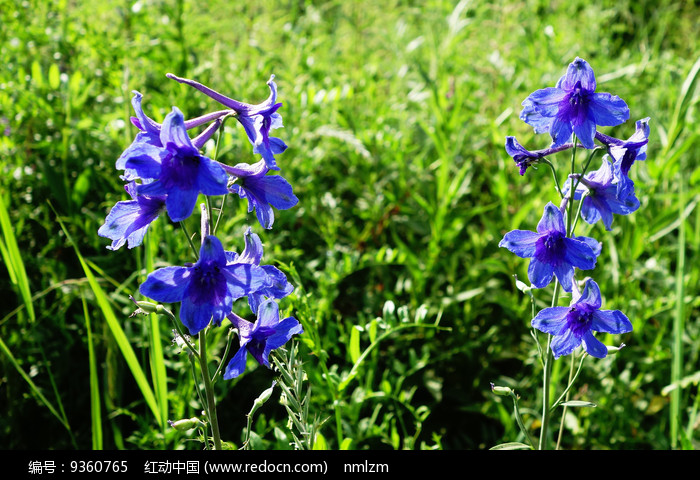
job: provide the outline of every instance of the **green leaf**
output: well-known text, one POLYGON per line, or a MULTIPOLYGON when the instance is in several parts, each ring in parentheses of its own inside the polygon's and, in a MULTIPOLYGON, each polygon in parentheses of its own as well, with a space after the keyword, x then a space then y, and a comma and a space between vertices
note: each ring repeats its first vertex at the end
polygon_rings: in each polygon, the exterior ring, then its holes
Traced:
POLYGON ((575 407, 594 407, 598 406, 594 403, 585 401, 577 401, 573 400, 575 401, 570 401, 561 403, 560 406, 575 407))
POLYGON ((349 347, 349 353, 353 364, 357 363, 357 362, 361 355, 360 350, 360 330, 355 325, 351 330, 350 340, 349 347))
POLYGON ((518 442, 509 442, 500 444, 490 448, 490 450, 530 450, 533 448, 526 444, 518 442))

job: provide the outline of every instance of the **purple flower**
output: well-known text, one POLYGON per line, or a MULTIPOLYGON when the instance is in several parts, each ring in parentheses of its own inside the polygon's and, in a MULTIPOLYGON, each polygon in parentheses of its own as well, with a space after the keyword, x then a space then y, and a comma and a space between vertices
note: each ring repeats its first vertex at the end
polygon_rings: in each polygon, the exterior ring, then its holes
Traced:
POLYGON ((521 258, 531 258, 528 270, 528 277, 535 288, 542 288, 548 285, 555 274, 565 291, 571 291, 575 268, 587 270, 595 267, 597 256, 600 252, 599 244, 594 239, 587 237, 580 237, 570 238, 566 236, 566 230, 563 213, 550 201, 545 207, 543 215, 537 226, 537 232, 521 230, 514 230, 505 234, 504 238, 499 242, 499 247, 504 247, 521 258))
POLYGON ((520 118, 534 127, 536 133, 550 132, 553 142, 552 146, 557 147, 569 142, 573 132, 586 148, 593 149, 596 126, 615 126, 629 119, 629 110, 625 102, 618 97, 607 93, 595 93, 596 82, 593 70, 586 61, 577 57, 569 66, 565 75, 560 78, 555 87, 546 88, 535 91, 522 103, 523 107, 520 118))
POLYGON ((272 228, 274 217, 273 207, 282 210, 290 209, 298 203, 298 199, 293 193, 291 185, 280 175, 266 175, 269 170, 263 160, 252 165, 243 163, 232 167, 223 164, 224 169, 233 176, 234 183, 229 186, 229 192, 238 194, 240 198, 248 199, 248 212, 255 210, 257 218, 261 226, 266 229, 272 228))
POLYGON ((166 206, 168 214, 173 221, 181 221, 190 216, 200 193, 207 195, 226 195, 228 191, 227 186, 228 176, 220 164, 200 154, 198 148, 188 136, 183 115, 177 107, 173 107, 172 112, 167 115, 161 128, 159 137, 162 147, 157 146, 145 141, 130 147, 128 156, 123 164, 125 169, 132 172, 141 179, 154 181, 138 185, 137 190, 139 195, 155 196, 166 195, 166 206))
MULTIPOLYGON (((574 198, 578 200, 586 193, 581 209, 582 218, 589 224, 593 224, 602 219, 605 228, 609 231, 613 220, 613 214, 624 215, 630 214, 638 209, 640 204, 634 193, 633 187, 626 192, 626 196, 621 197, 617 184, 614 183, 613 167, 606 154, 603 158, 601 167, 597 170, 586 175, 577 186, 574 198)), ((572 179, 569 179, 563 190, 565 196, 570 189, 572 179)))
POLYGON ((552 335, 551 348, 555 359, 571 353, 581 344, 589 355, 599 358, 605 358, 608 352, 607 347, 592 335, 594 331, 616 334, 630 332, 633 328, 628 318, 618 310, 600 310, 602 303, 600 291, 596 282, 591 279, 586 279, 583 294, 578 293, 578 288, 574 290, 570 307, 556 307, 546 308, 539 312, 531 323, 533 327, 541 331, 552 335))
POLYGON ((635 133, 626 141, 620 140, 597 132, 595 137, 607 146, 610 154, 614 160, 614 173, 617 180, 618 195, 621 199, 633 193, 634 184, 629 177, 629 172, 634 162, 638 160, 642 161, 646 159, 646 153, 649 134, 650 134, 649 123, 650 118, 647 117, 636 122, 636 126, 635 133))
POLYGON ((276 302, 272 300, 267 300, 258 307, 257 314, 257 321, 253 324, 233 314, 229 315, 233 325, 238 329, 240 347, 238 351, 226 367, 223 378, 229 380, 238 376, 245 371, 248 352, 252 355, 258 363, 270 368, 269 355, 271 351, 280 347, 290 340, 293 335, 303 333, 303 329, 300 323, 293 317, 288 317, 280 321, 279 314, 279 308, 276 302))
MULTIPOLYGON (((125 174, 121 177, 125 180, 130 181, 139 178, 138 174, 135 170, 126 167, 127 160, 133 157, 138 157, 149 152, 153 153, 153 150, 143 145, 159 148, 162 148, 161 133, 162 126, 153 120, 144 113, 141 105, 142 101, 142 94, 137 91, 133 91, 132 106, 135 112, 136 116, 131 118, 132 124, 138 128, 139 132, 130 146, 122 154, 118 159, 115 167, 119 170, 125 170, 125 174)), ((188 130, 220 118, 232 112, 229 110, 222 110, 189 120, 184 121, 185 129, 188 130)), ((214 128, 208 129, 192 141, 195 146, 201 146, 210 138, 220 123, 217 123, 214 128)))
POLYGON ((105 222, 98 230, 98 235, 113 240, 112 245, 106 247, 111 250, 117 250, 127 242, 129 249, 139 246, 142 242, 149 225, 154 221, 165 208, 165 196, 154 196, 136 195, 136 182, 131 182, 124 187, 133 200, 121 201, 116 203, 107 216, 105 222))
POLYGON ((505 147, 507 153, 513 158, 520 170, 520 175, 524 175, 524 174, 528 167, 539 162, 543 158, 547 156, 573 147, 573 143, 569 143, 556 147, 552 147, 545 149, 533 151, 526 150, 517 140, 514 136, 507 136, 505 147))
POLYGON ((193 336, 207 326, 212 320, 217 326, 227 314, 231 312, 233 301, 261 288, 267 283, 267 276, 263 270, 255 265, 240 263, 231 265, 227 263, 227 257, 219 239, 214 236, 208 236, 203 239, 198 262, 183 267, 175 266, 161 268, 150 274, 139 290, 141 294, 159 302, 172 303, 181 302, 180 319, 193 336))
POLYGON ((186 84, 201 91, 223 105, 237 112, 236 118, 244 128, 249 140, 253 146, 253 152, 262 156, 268 168, 274 170, 279 170, 274 155, 280 154, 286 150, 287 146, 280 138, 270 137, 270 130, 283 127, 282 118, 277 111, 283 104, 277 102, 277 88, 274 79, 274 75, 271 75, 267 83, 270 89, 270 94, 267 100, 257 105, 243 103, 225 96, 195 81, 178 77, 169 73, 166 76, 180 83, 186 84))
POLYGON ((266 299, 280 299, 290 294, 295 288, 288 282, 284 273, 277 268, 271 265, 266 265, 260 266, 263 255, 263 250, 262 243, 258 235, 252 232, 250 226, 246 231, 244 236, 245 246, 243 251, 240 255, 234 252, 226 251, 227 265, 248 264, 258 266, 263 270, 267 280, 261 287, 249 293, 248 298, 249 306, 253 312, 257 312, 260 304, 266 299))

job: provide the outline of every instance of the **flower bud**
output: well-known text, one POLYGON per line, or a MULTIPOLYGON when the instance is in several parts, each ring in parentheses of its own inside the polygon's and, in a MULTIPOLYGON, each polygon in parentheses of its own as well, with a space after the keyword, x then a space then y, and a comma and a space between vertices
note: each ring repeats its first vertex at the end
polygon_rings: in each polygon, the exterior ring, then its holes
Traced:
POLYGON ((503 396, 507 396, 512 394, 512 389, 508 387, 498 386, 497 386, 492 383, 491 384, 490 383, 491 387, 493 393, 497 395, 503 396))
POLYGON ((174 422, 168 419, 168 424, 173 428, 180 431, 185 431, 194 428, 198 426, 204 426, 204 423, 196 417, 194 417, 187 419, 182 419, 174 422))
POLYGON ((626 346, 624 343, 619 346, 620 347, 610 346, 606 346, 609 355, 610 354, 614 354, 618 353, 621 349, 625 347, 626 346))

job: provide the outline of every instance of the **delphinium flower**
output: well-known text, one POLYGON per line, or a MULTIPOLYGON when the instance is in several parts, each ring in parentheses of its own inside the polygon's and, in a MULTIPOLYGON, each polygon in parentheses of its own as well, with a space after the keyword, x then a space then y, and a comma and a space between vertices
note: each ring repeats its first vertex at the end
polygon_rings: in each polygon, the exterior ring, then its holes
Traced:
POLYGON ((528 277, 534 288, 542 288, 548 285, 555 275, 565 291, 571 291, 575 268, 586 270, 594 268, 599 249, 593 247, 599 242, 587 237, 570 238, 566 236, 566 229, 563 213, 550 201, 545 207, 543 215, 537 226, 537 231, 514 230, 507 233, 499 243, 499 247, 504 247, 521 258, 531 258, 528 270, 528 277))
POLYGON ((629 119, 629 110, 625 102, 618 97, 607 93, 596 93, 596 82, 593 70, 585 60, 577 57, 568 67, 566 74, 561 77, 555 86, 537 90, 528 97, 522 104, 524 108, 520 116, 521 119, 535 128, 536 133, 550 132, 554 147, 561 146, 570 141, 573 132, 585 148, 593 149, 596 126, 616 126, 629 119))
POLYGON ((609 154, 614 158, 614 173, 617 180, 618 194, 622 199, 633 191, 633 183, 629 176, 629 171, 636 160, 642 161, 646 159, 646 153, 649 134, 650 134, 649 123, 650 118, 647 117, 636 122, 635 132, 629 139, 624 141, 606 135, 599 132, 596 133, 596 138, 608 147, 609 154))
POLYGON ((230 98, 196 81, 179 77, 172 74, 167 74, 168 77, 180 83, 187 84, 209 96, 221 104, 236 112, 236 118, 244 128, 248 138, 253 146, 253 152, 261 155, 269 169, 280 170, 276 163, 275 155, 280 154, 286 150, 287 146, 281 139, 270 136, 270 130, 283 127, 282 118, 277 111, 283 104, 277 102, 277 87, 274 81, 274 75, 271 75, 267 83, 270 89, 270 96, 260 104, 254 105, 241 102, 230 98))
POLYGON ((520 170, 520 175, 524 175, 528 167, 540 162, 546 157, 555 153, 572 148, 573 144, 571 143, 567 143, 557 147, 552 147, 534 151, 530 151, 524 148, 517 140, 514 136, 507 136, 505 147, 506 151, 513 159, 520 170))
POLYGON ((181 266, 171 266, 161 268, 150 274, 139 289, 141 294, 159 302, 172 303, 181 302, 179 318, 193 336, 212 322, 217 326, 232 309, 233 301, 259 289, 268 284, 267 275, 264 270, 255 265, 243 263, 229 264, 223 246, 217 237, 210 235, 203 239, 197 263, 181 266))
MULTIPOLYGON (((146 115, 143 110, 142 105, 142 94, 137 91, 133 91, 132 106, 136 116, 130 118, 133 125, 139 129, 139 132, 130 146, 121 154, 116 163, 116 169, 125 171, 122 178, 127 181, 139 178, 137 172, 131 169, 126 168, 125 163, 129 158, 142 155, 150 149, 143 145, 147 145, 158 148, 162 148, 161 133, 162 126, 146 115)), ((193 119, 185 120, 184 125, 186 130, 192 129, 221 118, 232 113, 230 110, 222 110, 207 114, 193 119)), ((193 140, 194 145, 202 145, 213 133, 212 129, 207 129, 198 137, 193 140)))
POLYGON ((200 193, 213 196, 227 194, 228 175, 220 164, 199 153, 199 145, 195 145, 187 134, 183 114, 177 107, 173 107, 172 112, 167 115, 160 130, 161 147, 144 142, 132 147, 129 155, 123 163, 126 170, 132 172, 140 179, 147 181, 137 187, 137 194, 152 196, 165 195, 167 212, 172 221, 180 221, 190 217, 200 193))
POLYGON ((250 292, 247 296, 250 308, 253 312, 257 312, 260 304, 266 299, 280 299, 290 294, 295 289, 288 281, 285 274, 275 266, 269 265, 260 265, 263 255, 263 248, 262 243, 258 235, 252 232, 250 226, 246 231, 244 236, 245 246, 243 251, 240 255, 234 252, 226 251, 227 265, 248 264, 261 267, 265 274, 268 280, 258 289, 250 292))
POLYGON ((258 363, 270 368, 269 357, 270 352, 280 347, 290 340, 293 335, 304 333, 301 325, 293 316, 280 320, 279 315, 279 305, 273 300, 267 300, 259 305, 257 312, 257 320, 252 323, 232 313, 228 317, 238 331, 240 348, 226 367, 223 377, 225 379, 232 379, 242 374, 245 370, 247 357, 249 352, 258 363))
POLYGON ((634 188, 625 191, 622 197, 617 185, 614 181, 613 166, 606 155, 602 160, 602 165, 598 170, 587 174, 582 178, 570 178, 562 191, 566 195, 570 189, 571 182, 579 182, 574 195, 574 199, 579 200, 585 194, 581 208, 581 216, 588 224, 593 224, 602 219, 605 228, 609 231, 613 220, 613 214, 622 215, 627 215, 639 209, 640 203, 634 193, 634 188))
POLYGON ((264 159, 254 164, 239 164, 233 167, 224 165, 224 169, 233 177, 229 184, 229 192, 238 194, 240 198, 248 200, 248 212, 255 210, 257 218, 261 226, 266 229, 271 229, 274 221, 274 214, 273 207, 279 210, 285 210, 293 207, 298 203, 298 199, 293 193, 292 186, 281 175, 266 175, 269 171, 264 159))
POLYGON ((133 181, 125 186, 125 190, 131 196, 132 200, 117 202, 107 216, 105 222, 98 230, 98 235, 112 239, 112 244, 106 247, 111 250, 116 250, 128 242, 128 249, 133 248, 141 244, 149 225, 156 219, 165 208, 165 196, 158 196, 136 195, 136 183, 133 181))
POLYGON ((534 328, 553 336, 550 346, 555 359, 570 354, 581 344, 589 355, 599 358, 604 358, 608 352, 607 347, 593 335, 593 331, 615 334, 630 332, 633 328, 628 318, 620 310, 600 310, 602 303, 600 290, 596 282, 591 279, 586 279, 584 288, 582 293, 574 289, 571 302, 569 307, 552 307, 541 310, 531 322, 534 328))

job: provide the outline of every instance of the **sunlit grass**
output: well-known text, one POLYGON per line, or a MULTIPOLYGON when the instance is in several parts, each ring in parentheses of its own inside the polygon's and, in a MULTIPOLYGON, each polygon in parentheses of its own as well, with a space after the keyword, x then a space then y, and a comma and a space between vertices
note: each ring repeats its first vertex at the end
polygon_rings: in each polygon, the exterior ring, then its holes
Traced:
MULTIPOLYGON (((198 443, 167 427, 167 420, 195 417, 200 409, 185 354, 171 344, 171 324, 159 317, 130 317, 139 283, 152 268, 190 261, 178 227, 161 218, 149 233, 149 246, 112 252, 96 233, 110 207, 125 196, 113 162, 132 140, 130 91, 141 91, 146 112, 160 122, 175 104, 191 118, 214 105, 164 76, 169 72, 199 80, 237 99, 258 103, 267 96, 266 80, 275 73, 285 127, 276 132, 290 147, 278 160, 300 203, 295 209, 277 212, 274 229, 264 232, 242 202, 228 198, 219 235, 234 250, 245 225, 251 225, 265 243, 265 258, 293 277, 297 290, 282 306, 301 321, 307 334, 299 338, 296 354, 309 380, 308 413, 327 448, 485 448, 518 438, 510 404, 490 393, 489 382, 497 381, 517 390, 524 423, 536 431, 539 379, 536 348, 529 333, 531 303, 515 286, 512 274, 526 279, 527 263, 497 248, 501 235, 514 228, 530 228, 555 192, 542 191, 552 173, 543 168, 522 177, 503 149, 505 135, 515 135, 525 145, 541 149, 550 143, 518 119, 521 101, 533 90, 554 84, 576 55, 589 60, 601 88, 626 100, 634 118, 607 133, 626 137, 637 119, 651 116, 648 161, 636 163, 632 174, 642 206, 634 216, 616 219, 612 233, 595 226, 588 233, 604 242, 604 258, 594 272, 608 308, 624 310, 635 326, 620 353, 601 362, 587 362, 573 397, 599 405, 567 416, 563 448, 662 448, 698 446, 693 426, 697 419, 698 309, 700 222, 697 152, 697 7, 690 2, 470 2, 466 1, 392 2, 197 2, 192 1, 86 2, 13 2, 0 15, 0 167, 2 171, 2 293, 9 300, 1 314, 3 431, 7 448, 198 448, 198 443), (53 431, 33 444, 38 427, 53 431), (64 222, 64 234, 48 201, 64 222)), ((234 446, 243 444, 251 404, 275 379, 274 372, 252 367, 242 378, 217 384, 223 438, 234 446)), ((294 439, 277 389, 253 417, 252 431, 260 448, 289 448, 294 439)), ((218 158, 232 164, 255 160, 236 122, 227 122, 218 158)), ((555 366, 554 377, 567 375, 567 366, 555 366)))

